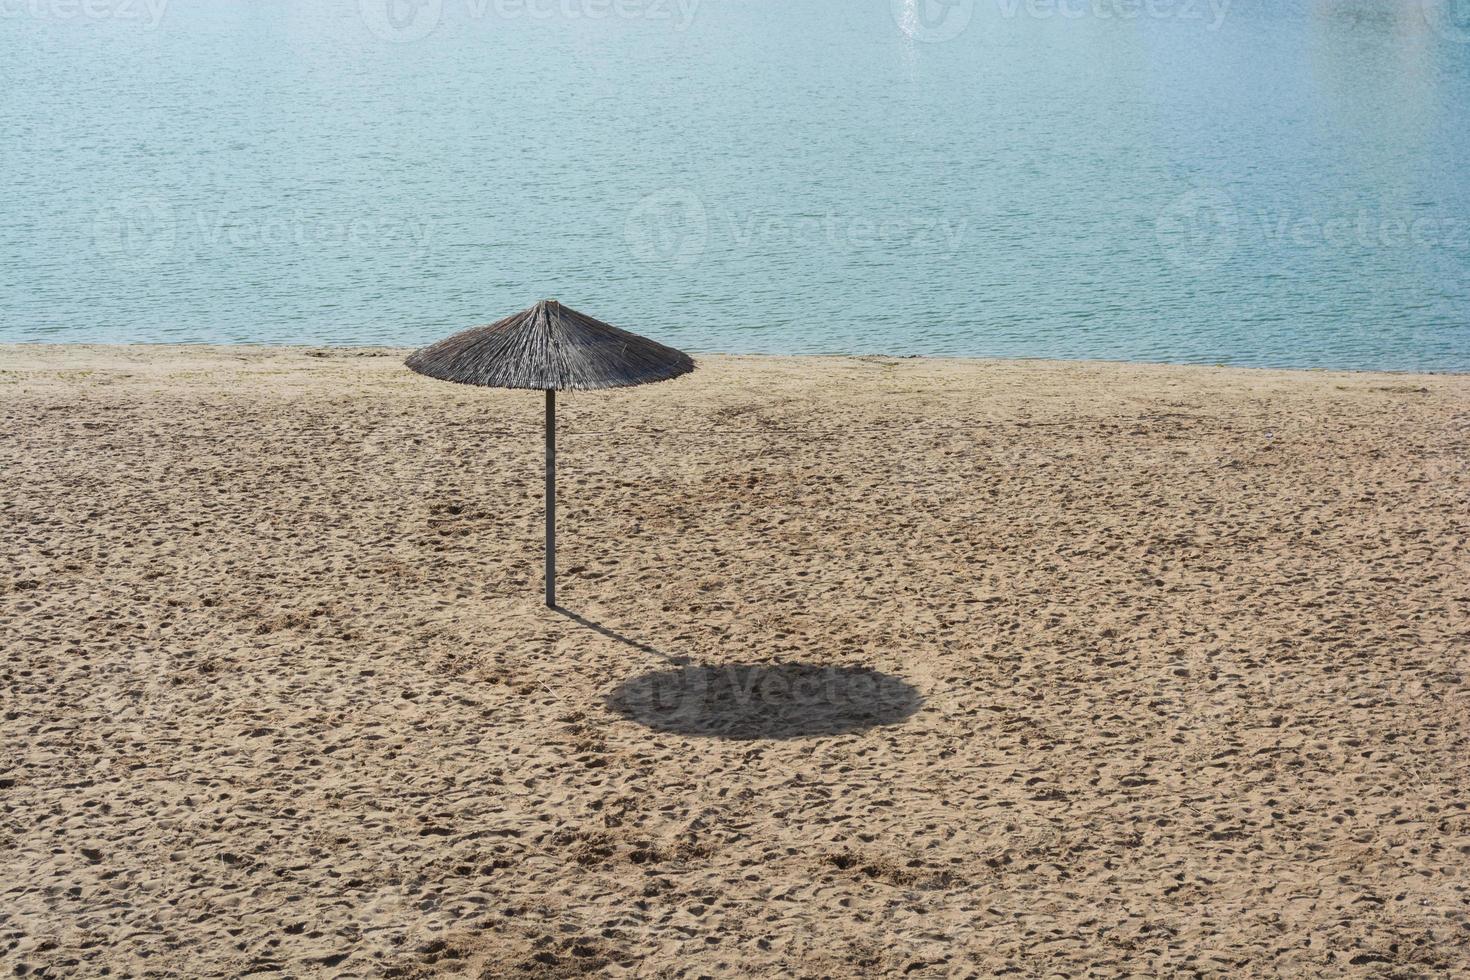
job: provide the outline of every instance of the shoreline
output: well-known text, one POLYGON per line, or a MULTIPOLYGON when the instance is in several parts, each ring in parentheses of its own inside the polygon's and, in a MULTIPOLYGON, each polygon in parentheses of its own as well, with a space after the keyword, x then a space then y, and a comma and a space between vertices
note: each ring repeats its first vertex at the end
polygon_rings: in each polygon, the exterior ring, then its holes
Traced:
MULTIPOLYGON (((917 363, 992 365, 1019 365, 1139 368, 1300 374, 1320 377, 1328 375, 1448 378, 1470 378, 1470 369, 1397 369, 1263 366, 1164 361, 1034 357, 984 357, 916 354, 834 353, 777 354, 692 351, 687 352, 697 360, 813 361, 832 360, 876 360, 917 363)), ((417 348, 377 345, 259 344, 254 343, 214 344, 134 342, 115 343, 26 341, 0 343, 0 358, 8 352, 54 351, 59 352, 172 352, 187 355, 262 353, 303 353, 313 357, 406 357, 417 348)))

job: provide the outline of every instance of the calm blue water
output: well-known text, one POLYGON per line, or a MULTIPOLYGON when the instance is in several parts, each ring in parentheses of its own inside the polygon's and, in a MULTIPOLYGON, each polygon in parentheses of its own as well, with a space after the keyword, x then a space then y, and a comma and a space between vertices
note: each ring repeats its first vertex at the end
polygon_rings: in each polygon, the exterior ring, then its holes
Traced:
POLYGON ((629 0, 0 0, 0 341, 156 341, 414 345, 550 297, 690 350, 1085 357, 1263 365, 1470 370, 1470 2, 1460 0, 943 0, 629 0))

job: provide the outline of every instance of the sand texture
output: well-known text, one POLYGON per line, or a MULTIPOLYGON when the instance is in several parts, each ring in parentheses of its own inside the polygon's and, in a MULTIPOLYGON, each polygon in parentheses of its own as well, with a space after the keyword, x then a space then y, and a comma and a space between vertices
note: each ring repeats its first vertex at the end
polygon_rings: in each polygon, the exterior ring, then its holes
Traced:
POLYGON ((0 775, 0 975, 529 977, 1470 976, 1470 556, 1470 378, 1033 362, 703 358, 696 374, 649 388, 561 397, 561 614, 541 607, 541 397, 451 385, 410 374, 397 351, 215 348, 0 347, 0 644, 4 651, 0 775))

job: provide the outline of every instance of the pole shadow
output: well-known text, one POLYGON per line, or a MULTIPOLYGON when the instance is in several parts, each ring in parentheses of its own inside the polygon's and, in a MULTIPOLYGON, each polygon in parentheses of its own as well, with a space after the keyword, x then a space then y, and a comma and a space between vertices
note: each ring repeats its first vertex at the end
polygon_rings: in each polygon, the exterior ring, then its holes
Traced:
POLYGON ((552 610, 572 621, 603 636, 645 653, 658 657, 672 664, 680 665, 689 664, 688 658, 671 656, 646 643, 636 640, 560 606, 552 606, 552 610))

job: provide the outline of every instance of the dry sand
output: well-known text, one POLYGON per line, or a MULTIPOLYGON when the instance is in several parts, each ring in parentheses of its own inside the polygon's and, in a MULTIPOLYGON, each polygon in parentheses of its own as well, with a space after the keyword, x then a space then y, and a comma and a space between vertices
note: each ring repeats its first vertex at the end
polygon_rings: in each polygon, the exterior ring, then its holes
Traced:
POLYGON ((1470 378, 1031 362, 706 358, 695 375, 648 389, 562 397, 562 599, 577 620, 540 607, 540 395, 452 387, 408 374, 394 352, 247 349, 0 347, 0 617, 4 703, 0 793, 0 973, 124 976, 867 976, 1423 976, 1470 972, 1470 723, 1464 673, 1470 645, 1470 378))

